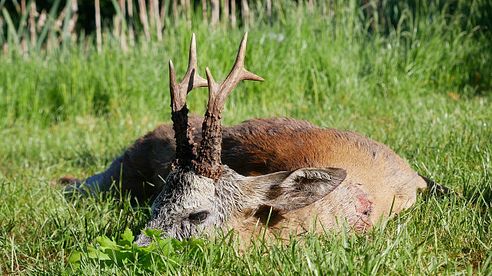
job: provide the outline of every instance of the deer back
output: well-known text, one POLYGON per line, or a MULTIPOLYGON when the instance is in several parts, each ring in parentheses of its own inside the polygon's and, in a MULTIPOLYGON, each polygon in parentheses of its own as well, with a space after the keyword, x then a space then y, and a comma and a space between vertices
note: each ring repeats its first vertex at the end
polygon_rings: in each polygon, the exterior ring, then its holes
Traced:
MULTIPOLYGON (((307 122, 281 118, 279 119, 263 119, 251 120, 228 129, 228 135, 224 137, 224 149, 228 149, 223 153, 225 163, 238 172, 250 175, 260 175, 283 170, 291 171, 302 168, 311 167, 331 167, 342 168, 347 172, 347 176, 342 185, 356 185, 367 195, 372 207, 370 219, 373 224, 383 216, 389 216, 409 207, 416 201, 416 190, 426 188, 426 182, 410 167, 408 163, 383 144, 374 141, 357 133, 317 127, 307 122)), ((304 212, 313 213, 310 209, 323 210, 324 206, 330 206, 334 197, 330 196, 313 204, 298 212, 302 218, 304 212)))

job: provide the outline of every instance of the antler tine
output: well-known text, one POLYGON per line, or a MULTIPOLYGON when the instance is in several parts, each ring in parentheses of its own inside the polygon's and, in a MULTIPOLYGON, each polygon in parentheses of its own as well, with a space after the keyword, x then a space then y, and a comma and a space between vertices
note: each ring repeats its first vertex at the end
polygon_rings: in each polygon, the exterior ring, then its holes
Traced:
POLYGON ((245 69, 244 64, 246 50, 247 36, 246 32, 240 45, 234 66, 224 81, 220 83, 216 83, 208 67, 206 69, 209 93, 208 105, 202 127, 202 140, 199 153, 197 160, 193 164, 194 168, 197 173, 215 180, 218 180, 222 173, 221 154, 222 133, 221 128, 221 114, 226 98, 238 84, 242 80, 262 81, 264 79, 245 69))
POLYGON ((248 33, 246 32, 243 37, 240 44, 234 65, 230 72, 226 78, 223 82, 219 84, 215 82, 211 73, 207 66, 206 70, 207 78, 209 85, 209 92, 212 99, 211 102, 209 98, 209 110, 213 110, 215 112, 219 112, 222 110, 215 110, 217 108, 222 109, 224 102, 227 97, 238 84, 241 80, 263 81, 263 78, 247 70, 244 65, 245 56, 246 52, 246 48, 248 33), (216 108, 211 108, 210 104, 211 104, 216 108))
POLYGON ((171 60, 169 62, 169 69, 170 87, 171 103, 173 127, 175 132, 176 150, 176 158, 175 163, 186 167, 190 166, 192 162, 196 157, 195 145, 193 139, 192 129, 188 122, 188 109, 186 105, 186 98, 188 93, 194 88, 207 86, 207 81, 197 74, 197 60, 195 34, 193 34, 191 39, 188 58, 188 68, 181 82, 177 84, 174 66, 171 60))
POLYGON ((182 108, 181 102, 182 104, 183 100, 179 99, 179 83, 178 85, 176 82, 176 75, 174 67, 172 60, 169 60, 169 78, 170 82, 169 84, 170 88, 171 104, 172 111, 176 111, 182 108))
MULTIPOLYGON (((244 62, 245 58, 248 33, 246 32, 243 37, 241 41, 239 49, 237 54, 235 63, 230 75, 232 74, 234 70, 238 70, 239 72, 239 76, 240 80, 242 80, 263 81, 264 79, 251 72, 250 72, 244 68, 244 62)), ((226 80, 227 82, 227 77, 226 80)))
POLYGON ((189 56, 188 61, 188 66, 187 71, 184 78, 182 82, 184 85, 187 81, 188 83, 187 92, 191 91, 194 88, 202 87, 206 87, 208 83, 207 82, 204 78, 199 75, 197 71, 197 65, 196 42, 195 35, 193 32, 192 37, 190 44, 189 56))
POLYGON ((197 65, 196 42, 195 35, 193 32, 190 44, 188 58, 188 65, 187 70, 181 82, 177 84, 176 76, 173 63, 170 59, 169 63, 170 83, 171 90, 172 108, 175 108, 177 110, 182 108, 185 104, 186 96, 192 89, 200 87, 206 87, 208 84, 206 80, 198 74, 197 69, 197 65))

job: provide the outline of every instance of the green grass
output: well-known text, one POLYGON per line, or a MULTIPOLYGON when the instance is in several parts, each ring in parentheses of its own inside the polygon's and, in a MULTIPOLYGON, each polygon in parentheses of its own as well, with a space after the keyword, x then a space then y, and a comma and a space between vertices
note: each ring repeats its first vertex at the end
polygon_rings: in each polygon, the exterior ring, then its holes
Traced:
MULTIPOLYGON (((320 126, 354 130, 386 144, 408 160, 416 170, 455 190, 460 195, 444 197, 422 196, 414 207, 392 220, 363 235, 329 233, 271 247, 259 246, 243 252, 223 241, 205 241, 197 253, 196 248, 173 253, 180 261, 178 266, 154 259, 144 269, 154 273, 179 271, 183 273, 312 274, 352 273, 365 274, 491 274, 492 270, 492 127, 492 46, 490 32, 462 22, 463 14, 452 15, 432 10, 420 17, 402 16, 397 28, 379 32, 372 30, 357 8, 349 5, 340 7, 334 17, 323 17, 295 9, 286 12, 288 20, 270 24, 259 22, 250 28, 247 67, 267 80, 263 83, 244 83, 229 98, 224 115, 226 125, 255 117, 286 116, 308 120, 320 126)), ((209 66, 216 79, 224 78, 231 65, 243 30, 219 28, 211 32, 207 26, 194 22, 191 28, 185 24, 166 29, 163 43, 143 43, 124 54, 109 37, 101 54, 81 42, 52 52, 22 57, 14 52, 0 57, 0 239, 0 273, 97 274, 101 272, 128 274, 143 272, 140 263, 108 264, 83 257, 79 268, 67 262, 71 252, 87 252, 100 236, 119 237, 128 227, 136 236, 149 217, 149 206, 132 208, 128 201, 106 197, 66 200, 54 180, 66 174, 86 176, 105 169, 109 162, 134 140, 160 123, 170 121, 167 68, 167 59, 172 58, 179 73, 185 70, 187 45, 192 31, 196 32, 200 71, 209 66)), ((193 112, 203 113, 207 95, 206 88, 190 93, 189 105, 193 112)))

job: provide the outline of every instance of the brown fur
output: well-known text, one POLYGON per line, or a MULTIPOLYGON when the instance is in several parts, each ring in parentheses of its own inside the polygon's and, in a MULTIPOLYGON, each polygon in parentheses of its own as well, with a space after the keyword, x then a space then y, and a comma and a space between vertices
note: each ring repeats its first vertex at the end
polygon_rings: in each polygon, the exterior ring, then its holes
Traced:
MULTIPOLYGON (((426 187, 426 182, 401 158, 386 146, 355 133, 330 129, 324 129, 313 126, 308 123, 285 119, 275 119, 271 120, 253 120, 232 128, 234 135, 229 135, 224 138, 224 145, 230 146, 230 151, 224 153, 224 162, 237 171, 244 174, 248 173, 263 174, 283 170, 294 170, 307 167, 333 167, 346 169, 347 177, 344 183, 361 183, 361 189, 369 195, 369 200, 373 202, 374 207, 371 213, 371 220, 374 224, 381 216, 388 216, 392 213, 397 213, 411 206, 416 201, 416 191, 426 187)), ((325 204, 318 201, 316 204, 325 204)))
MULTIPOLYGON (((323 198, 306 207, 282 215, 283 223, 271 227, 280 229, 305 229, 307 221, 301 222, 296 218, 317 217, 324 227, 331 227, 339 217, 344 218, 357 230, 362 230, 375 223, 382 217, 388 217, 409 207, 415 202, 417 189, 426 188, 426 182, 401 158, 386 146, 355 133, 316 127, 308 122, 284 118, 250 120, 231 127, 223 127, 222 162, 239 173, 248 176, 265 174, 280 171, 289 171, 309 167, 329 167, 342 168, 348 173, 345 181, 334 191, 323 198), (334 211, 325 216, 327 208, 334 211)), ((139 199, 148 199, 158 194, 162 187, 159 185, 169 172, 175 153, 174 134, 171 125, 160 125, 156 129, 139 139, 103 173, 111 179, 121 183, 122 191, 129 191, 139 199), (118 178, 123 165, 122 179, 118 178)), ((261 213, 245 218, 241 218, 231 224, 238 229, 243 229, 245 233, 254 231, 245 229, 261 220, 261 213)), ((190 123, 195 129, 195 141, 200 142, 201 118, 191 116, 190 123)))

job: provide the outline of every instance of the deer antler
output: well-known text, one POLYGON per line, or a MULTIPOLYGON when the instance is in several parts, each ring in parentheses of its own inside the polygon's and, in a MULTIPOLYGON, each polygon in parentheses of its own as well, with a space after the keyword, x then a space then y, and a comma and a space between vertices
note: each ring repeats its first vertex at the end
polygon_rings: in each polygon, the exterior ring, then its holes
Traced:
POLYGON ((220 83, 215 82, 208 67, 206 69, 209 93, 208 105, 202 127, 202 140, 197 160, 194 163, 194 170, 199 174, 217 180, 222 173, 221 154, 222 133, 221 130, 221 114, 227 97, 238 84, 242 80, 262 81, 264 79, 245 69, 244 64, 246 50, 247 36, 246 32, 241 42, 234 66, 224 81, 220 83))
POLYGON ((194 88, 207 86, 207 81, 197 73, 197 60, 195 34, 193 34, 191 40, 189 52, 188 67, 187 72, 180 83, 176 83, 176 75, 172 61, 169 61, 169 70, 170 86, 171 104, 173 127, 175 132, 176 150, 176 163, 183 166, 187 166, 191 165, 191 161, 196 158, 196 154, 193 139, 192 129, 188 122, 188 109, 186 105, 186 98, 188 93, 194 88))

